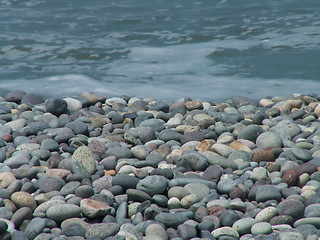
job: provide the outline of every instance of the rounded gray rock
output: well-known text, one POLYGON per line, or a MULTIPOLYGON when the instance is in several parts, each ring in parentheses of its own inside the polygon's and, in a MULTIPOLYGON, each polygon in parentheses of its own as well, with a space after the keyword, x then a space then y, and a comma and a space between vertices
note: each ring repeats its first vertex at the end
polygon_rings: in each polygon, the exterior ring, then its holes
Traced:
POLYGON ((71 204, 59 204, 51 206, 46 212, 46 215, 48 218, 53 220, 57 222, 61 222, 65 220, 70 218, 74 218, 81 217, 81 208, 78 206, 71 204))
POLYGON ((265 131, 258 125, 251 125, 244 127, 239 133, 237 139, 245 139, 249 140, 253 142, 256 142, 257 137, 265 131))
POLYGON ((267 149, 265 148, 272 147, 282 147, 282 140, 279 134, 278 134, 274 132, 263 132, 256 140, 256 144, 258 148, 267 149))
POLYGON ((59 116, 64 113, 67 109, 67 102, 62 99, 53 97, 46 100, 45 105, 46 111, 53 114, 57 116, 59 116))
POLYGON ((196 171, 200 171, 205 170, 205 169, 208 165, 208 158, 200 153, 195 152, 193 153, 189 153, 182 156, 181 159, 182 159, 189 163, 192 169, 196 171))
POLYGON ((157 175, 151 175, 153 176, 148 176, 145 178, 139 181, 136 188, 145 192, 151 196, 163 193, 166 189, 168 184, 168 180, 165 177, 157 175))
POLYGON ((256 201, 259 202, 264 202, 270 200, 275 200, 279 202, 279 200, 280 202, 282 197, 280 191, 273 185, 263 185, 259 187, 258 188, 256 194, 256 201))
POLYGON ((45 139, 41 142, 40 149, 41 150, 55 151, 58 150, 60 146, 59 145, 55 140, 51 139, 45 139))
POLYGON ((120 229, 120 225, 117 223, 97 223, 95 224, 91 224, 87 229, 85 234, 86 238, 93 238, 91 239, 97 238, 102 239, 107 238, 107 237, 116 235, 116 233, 118 233, 120 229))

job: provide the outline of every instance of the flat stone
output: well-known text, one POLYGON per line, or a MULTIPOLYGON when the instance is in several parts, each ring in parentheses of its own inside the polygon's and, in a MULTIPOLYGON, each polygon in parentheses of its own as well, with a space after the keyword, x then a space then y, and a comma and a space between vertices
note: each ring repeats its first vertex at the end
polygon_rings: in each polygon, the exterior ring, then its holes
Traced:
POLYGON ((256 220, 252 218, 242 218, 238 220, 233 224, 232 228, 238 231, 239 234, 242 235, 249 233, 251 233, 251 228, 256 222, 257 224, 257 220, 256 220))
POLYGON ((80 203, 80 207, 83 215, 89 218, 93 218, 102 217, 110 213, 111 211, 111 207, 106 204, 102 202, 87 198, 86 199, 82 199, 80 203))
POLYGON ((166 130, 161 131, 159 135, 159 139, 162 140, 166 142, 172 140, 174 140, 180 142, 181 140, 182 134, 179 133, 169 129, 164 129, 166 130))
POLYGON ((133 201, 142 202, 149 200, 152 200, 152 197, 148 194, 145 192, 141 190, 135 189, 128 189, 126 192, 126 193, 128 196, 129 200, 133 201))
POLYGON ((201 179, 193 178, 176 178, 169 181, 169 188, 177 186, 184 186, 190 183, 201 183, 207 185, 209 188, 214 189, 216 188, 217 184, 214 182, 201 179))
POLYGON ((112 184, 113 186, 118 185, 124 188, 124 189, 128 189, 130 188, 135 189, 139 181, 139 179, 133 176, 125 174, 118 174, 112 178, 112 184))
POLYGON ((37 217, 31 220, 24 232, 25 232, 26 236, 27 234, 28 239, 34 239, 42 232, 46 225, 46 219, 37 217))
POLYGON ((279 239, 282 240, 303 240, 305 239, 303 235, 301 233, 297 232, 285 231, 281 231, 279 234, 279 239))
POLYGON ((239 133, 236 139, 245 139, 249 140, 253 142, 256 142, 257 137, 261 134, 265 132, 264 131, 259 125, 251 125, 244 127, 239 133))
POLYGON ((148 236, 151 240, 155 236, 159 237, 162 240, 167 240, 168 238, 168 236, 163 226, 159 224, 150 224, 146 229, 145 234, 147 238, 148 236))
POLYGON ((212 165, 214 166, 209 166, 203 173, 202 177, 204 180, 208 180, 217 181, 219 180, 222 174, 221 168, 217 165, 212 165))
POLYGON ((85 237, 88 239, 90 238, 93 239, 95 238, 102 239, 112 236, 116 235, 120 229, 120 225, 117 223, 97 223, 89 225, 86 231, 85 237))
POLYGON ((162 176, 154 175, 152 176, 148 176, 145 178, 139 181, 136 188, 145 192, 151 196, 162 193, 165 191, 168 184, 168 180, 162 176))
POLYGON ((282 197, 280 191, 273 185, 263 185, 259 187, 258 188, 256 194, 256 201, 259 202, 264 202, 270 200, 282 201, 281 200, 282 197))
POLYGON ((35 183, 35 187, 40 189, 45 193, 51 192, 57 190, 55 191, 60 191, 60 190, 65 184, 65 183, 62 179, 53 177, 42 177, 35 183))
POLYGON ((199 170, 204 170, 207 166, 208 161, 207 157, 199 153, 194 152, 196 153, 191 153, 183 155, 182 158, 184 160, 189 163, 192 169, 196 171, 199 170))
POLYGON ((226 226, 227 227, 221 227, 216 229, 212 231, 213 237, 217 238, 217 239, 223 236, 226 236, 233 237, 237 239, 239 238, 239 233, 234 229, 230 227, 226 226))
POLYGON ((305 210, 304 216, 307 217, 320 217, 320 203, 316 203, 312 204, 306 207, 305 210))
POLYGON ((278 214, 278 212, 277 208, 273 207, 268 207, 263 209, 256 215, 255 220, 257 220, 259 222, 269 222, 271 218, 278 214))
POLYGON ((252 159, 252 161, 259 163, 263 161, 264 162, 271 162, 275 160, 275 157, 272 151, 270 150, 261 150, 263 151, 259 151, 255 153, 252 159))
POLYGON ((200 183, 190 183, 184 186, 184 187, 190 194, 194 194, 196 195, 198 200, 202 200, 205 197, 210 194, 210 189, 207 185, 200 183))
POLYGON ((296 221, 295 220, 294 226, 295 228, 300 226, 302 225, 309 224, 313 225, 317 228, 319 229, 320 227, 320 217, 310 217, 306 218, 303 218, 296 221))
POLYGON ((311 160, 313 158, 311 153, 308 150, 300 148, 295 147, 291 149, 291 151, 296 158, 301 160, 305 162, 311 160))
POLYGON ((230 179, 220 179, 220 180, 217 186, 218 191, 222 194, 230 194, 230 193, 237 185, 237 184, 234 180, 230 179))
POLYGON ((38 94, 34 93, 28 93, 26 94, 22 97, 21 102, 22 103, 29 105, 33 105, 40 104, 44 102, 43 98, 38 94))
POLYGON ((119 147, 117 146, 115 147, 110 147, 106 152, 107 155, 111 156, 115 156, 119 158, 131 158, 133 156, 131 151, 128 149, 123 147, 119 147))
POLYGON ((94 174, 96 171, 96 161, 94 157, 93 153, 91 149, 85 146, 81 146, 74 152, 72 156, 72 160, 80 162, 82 166, 86 168, 86 169, 90 174, 94 174))
POLYGON ((214 143, 211 149, 215 152, 224 157, 228 157, 233 151, 233 149, 226 145, 220 143, 216 143, 215 145, 214 143))
POLYGON ((7 188, 15 179, 16 181, 16 179, 13 173, 9 172, 0 172, 0 188, 3 189, 7 188))
POLYGON ((274 132, 263 132, 256 140, 256 144, 258 148, 265 149, 271 147, 279 147, 281 148, 283 144, 282 145, 282 140, 279 134, 278 134, 274 132))
POLYGON ((32 212, 30 208, 28 207, 22 207, 15 211, 15 212, 12 217, 11 220, 15 225, 16 228, 19 228, 23 221, 26 220, 31 220, 32 218, 32 212))
POLYGON ((81 217, 81 209, 79 206, 71 204, 58 204, 52 206, 46 211, 46 215, 48 218, 53 220, 57 222, 61 222, 69 218, 74 218, 81 217))
POLYGON ((64 126, 70 129, 75 133, 73 134, 82 134, 87 136, 89 134, 88 125, 82 121, 80 120, 76 120, 68 123, 64 126))
POLYGON ((51 139, 45 139, 41 142, 40 149, 41 150, 55 151, 58 150, 60 146, 59 145, 55 140, 51 139))
POLYGON ((234 150, 240 151, 251 152, 251 150, 247 145, 240 141, 234 140, 236 141, 232 141, 229 145, 229 147, 233 149, 234 150))
POLYGON ((163 212, 161 213, 159 213, 155 218, 155 220, 160 222, 169 227, 177 228, 179 225, 183 223, 189 219, 191 213, 189 212, 168 213, 163 212))
POLYGON ((277 215, 279 216, 275 216, 268 222, 272 225, 277 225, 284 224, 292 226, 294 222, 293 218, 291 216, 287 215, 277 215))
POLYGON ((271 224, 270 224, 266 222, 259 222, 255 224, 251 227, 251 233, 254 234, 268 234, 272 233, 272 228, 271 224))
POLYGON ((25 207, 29 207, 33 212, 36 209, 37 205, 37 204, 34 198, 31 194, 26 192, 19 191, 17 192, 16 192, 11 195, 11 199, 14 204, 19 208, 25 207))

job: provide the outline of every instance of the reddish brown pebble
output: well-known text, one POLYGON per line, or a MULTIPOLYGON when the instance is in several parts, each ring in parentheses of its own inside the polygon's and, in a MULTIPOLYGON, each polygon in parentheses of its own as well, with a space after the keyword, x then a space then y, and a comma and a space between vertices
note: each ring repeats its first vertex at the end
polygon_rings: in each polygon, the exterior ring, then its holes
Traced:
POLYGON ((239 187, 235 187, 230 193, 230 198, 233 199, 239 198, 243 201, 245 201, 245 200, 247 196, 244 190, 239 187))
POLYGON ((275 157, 271 150, 264 150, 260 151, 254 154, 253 158, 252 159, 253 162, 255 162, 259 163, 263 161, 267 162, 271 162, 275 160, 275 157))
POLYGON ((288 184, 288 186, 293 186, 297 184, 299 175, 298 174, 296 170, 292 169, 291 169, 289 170, 288 170, 284 173, 282 177, 282 181, 288 184))

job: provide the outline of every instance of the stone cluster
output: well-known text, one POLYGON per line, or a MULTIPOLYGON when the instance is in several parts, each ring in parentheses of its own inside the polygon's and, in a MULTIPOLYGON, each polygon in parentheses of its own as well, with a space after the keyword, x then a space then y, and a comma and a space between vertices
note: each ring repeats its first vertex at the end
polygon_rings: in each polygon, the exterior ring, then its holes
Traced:
POLYGON ((15 90, 0 98, 0 239, 27 240, 65 240, 139 239, 152 240, 211 239, 226 240, 277 239, 315 240, 320 238, 320 98, 314 95, 294 95, 262 99, 256 102, 239 96, 221 103, 186 98, 176 101, 147 99, 125 96, 109 98, 86 92, 77 97, 53 98, 44 99, 38 94, 15 90))

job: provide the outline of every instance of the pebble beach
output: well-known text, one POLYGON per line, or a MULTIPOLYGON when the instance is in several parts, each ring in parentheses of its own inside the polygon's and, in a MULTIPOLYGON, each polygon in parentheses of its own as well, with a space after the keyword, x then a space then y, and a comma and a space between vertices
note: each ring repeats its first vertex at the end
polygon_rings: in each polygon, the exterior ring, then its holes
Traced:
POLYGON ((15 90, 0 98, 0 239, 27 240, 104 240, 169 240, 195 239, 239 240, 320 240, 320 96, 296 94, 285 96, 266 97, 256 101, 238 96, 223 102, 205 101, 186 97, 175 101, 123 96, 111 97, 85 92, 78 96, 45 98, 38 94, 15 90))

